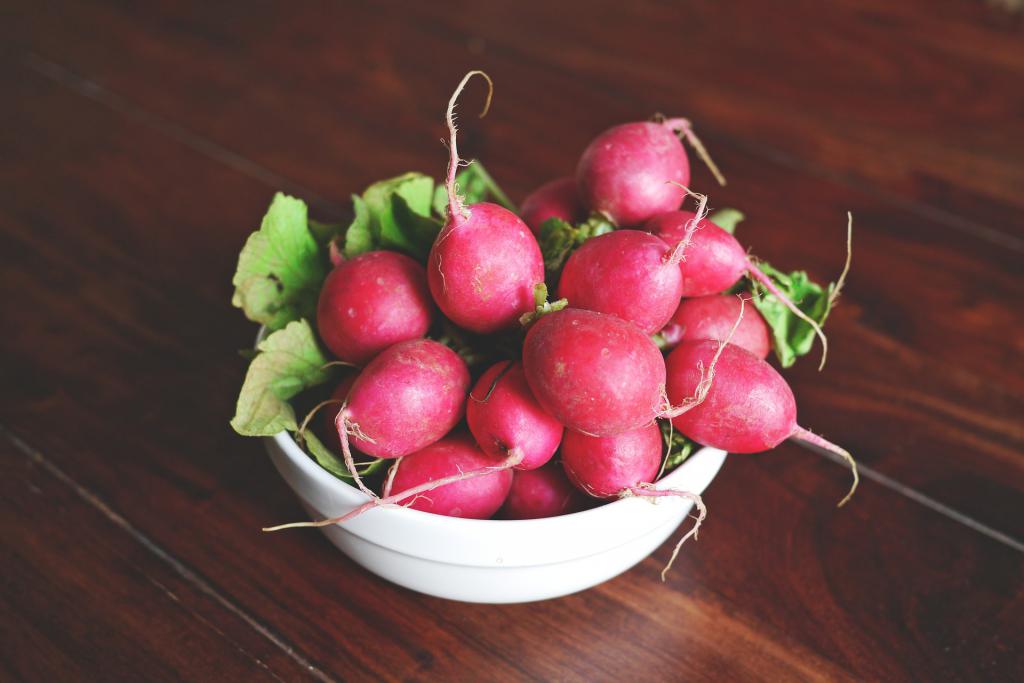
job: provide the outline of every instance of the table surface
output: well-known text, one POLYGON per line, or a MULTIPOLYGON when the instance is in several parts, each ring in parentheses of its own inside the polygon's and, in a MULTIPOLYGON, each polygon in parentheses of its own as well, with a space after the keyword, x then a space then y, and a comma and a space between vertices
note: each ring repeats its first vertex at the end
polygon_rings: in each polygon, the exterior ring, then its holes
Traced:
POLYGON ((225 3, 13 2, 0 9, 0 285, 2 304, 2 674, 5 680, 360 680, 754 680, 1020 680, 1024 673, 1024 228, 1024 22, 1007 4, 964 0, 801 0, 786 4, 700 1, 679 3, 225 3), (279 188, 306 198, 320 218, 344 218, 349 195, 378 179, 416 168, 440 176, 445 163, 442 111, 455 82, 471 67, 488 70, 498 89, 487 120, 465 119, 460 151, 482 159, 514 197, 571 170, 581 149, 600 129, 660 112, 690 116, 730 181, 720 190, 700 167, 693 184, 710 191, 713 204, 746 211, 741 237, 760 257, 827 281, 841 269, 846 210, 855 215, 854 264, 842 302, 829 322, 832 356, 824 373, 807 360, 788 372, 804 424, 847 446, 862 463, 863 484, 851 504, 837 511, 849 472, 815 453, 787 444, 765 455, 731 457, 705 496, 710 513, 698 543, 686 547, 665 584, 658 579, 668 545, 627 573, 583 594, 535 604, 494 607, 445 602, 395 587, 356 567, 313 530, 264 535, 259 527, 303 516, 258 442, 233 435, 227 424, 245 366, 234 350, 249 343, 255 328, 230 307, 230 279, 239 248, 279 188))

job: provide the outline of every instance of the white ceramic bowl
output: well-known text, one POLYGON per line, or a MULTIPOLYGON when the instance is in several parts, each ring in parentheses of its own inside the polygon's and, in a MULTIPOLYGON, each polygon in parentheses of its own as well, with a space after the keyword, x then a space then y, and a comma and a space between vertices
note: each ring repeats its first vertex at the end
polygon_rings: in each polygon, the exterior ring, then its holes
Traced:
MULTIPOLYGON (((640 562, 671 536, 692 508, 692 503, 673 497, 621 499, 589 510, 559 517, 531 520, 474 520, 441 516, 405 508, 375 508, 344 524, 321 528, 333 544, 360 565, 379 576, 410 589, 438 597, 480 603, 517 603, 557 597, 580 591, 610 579, 640 562)), ((272 461, 314 520, 341 516, 369 499, 366 495, 329 474, 300 449, 289 434, 284 432, 264 440, 272 461)), ((722 467, 726 452, 705 447, 657 484, 701 494, 722 467)))

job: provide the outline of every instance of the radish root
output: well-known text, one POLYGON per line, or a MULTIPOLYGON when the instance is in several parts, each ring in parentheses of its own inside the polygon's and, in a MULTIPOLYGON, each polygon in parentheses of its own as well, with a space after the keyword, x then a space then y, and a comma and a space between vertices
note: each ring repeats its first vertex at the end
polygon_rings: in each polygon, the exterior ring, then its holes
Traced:
POLYGON ((769 277, 760 270, 752 260, 748 258, 748 274, 774 296, 795 315, 809 325, 820 340, 822 345, 822 355, 818 370, 823 370, 827 359, 828 349, 827 339, 819 324, 803 312, 795 303, 779 290, 769 277))
POLYGON ((859 483, 859 475, 856 462, 850 453, 841 447, 808 430, 798 426, 790 437, 804 442, 840 457, 849 465, 853 476, 853 482, 846 496, 838 503, 837 507, 842 507, 851 499, 859 483))
POLYGON ((693 395, 684 399, 679 406, 672 407, 666 395, 665 400, 666 408, 656 417, 671 419, 685 413, 701 404, 706 398, 711 388, 715 372, 715 367, 725 347, 731 340, 743 318, 745 307, 745 301, 742 296, 737 295, 741 303, 739 314, 737 318, 725 339, 720 341, 718 348, 706 371, 700 365, 701 379, 698 383, 693 395))
POLYGON ((696 199, 698 203, 698 207, 694 217, 687 223, 683 237, 668 254, 667 263, 676 265, 685 260, 685 251, 691 243, 693 236, 700 224, 708 216, 708 209, 707 205, 708 199, 707 195, 694 192, 685 186, 674 181, 667 181, 667 183, 679 187, 688 195, 696 199))
POLYGON ((334 404, 344 406, 345 401, 340 399, 333 398, 322 401, 311 409, 304 418, 296 433, 296 439, 304 442, 305 438, 305 433, 311 420, 323 407, 334 404))
POLYGON ((710 156, 706 148, 693 130, 691 122, 685 118, 672 118, 664 121, 663 125, 667 126, 674 132, 683 136, 686 140, 694 149, 713 175, 721 187, 726 185, 726 179, 710 156))
POLYGON ((389 469, 382 490, 382 494, 385 498, 391 495, 391 489, 393 485, 393 481, 404 458, 400 457, 395 462, 389 469))
POLYGON ((643 483, 624 490, 619 497, 661 497, 670 496, 679 497, 692 502, 698 511, 693 527, 677 542, 669 559, 661 573, 661 578, 663 582, 677 557, 683 544, 691 537, 697 540, 699 529, 707 515, 707 509, 699 495, 686 491, 675 489, 657 489, 653 484, 643 483))
POLYGON ((462 199, 458 196, 455 178, 458 167, 463 163, 458 154, 457 147, 457 130, 454 111, 458 98, 468 82, 473 76, 478 75, 484 78, 488 85, 488 94, 480 118, 484 117, 488 112, 493 94, 493 83, 491 79, 484 71, 474 70, 467 73, 460 82, 450 98, 446 112, 446 120, 449 132, 449 151, 450 155, 445 186, 449 202, 449 220, 460 222, 464 215, 464 205, 462 199))
POLYGON ((852 256, 852 213, 848 211, 847 249, 846 260, 841 274, 836 283, 835 287, 829 297, 829 309, 834 306, 845 284, 845 280, 851 266, 852 256))
POLYGON ((318 521, 289 523, 261 529, 265 532, 271 532, 293 528, 317 528, 346 522, 376 507, 393 506, 401 506, 404 501, 408 501, 405 505, 411 504, 416 498, 429 491, 443 486, 513 468, 522 461, 524 454, 520 449, 511 449, 503 462, 499 465, 481 468, 423 483, 421 485, 379 498, 373 495, 371 500, 341 516, 318 521))
POLYGON ((366 441, 374 441, 361 431, 358 425, 350 420, 346 402, 336 417, 335 424, 338 431, 345 464, 358 488, 372 498, 377 498, 376 494, 364 484, 355 465, 349 441, 349 434, 366 441))

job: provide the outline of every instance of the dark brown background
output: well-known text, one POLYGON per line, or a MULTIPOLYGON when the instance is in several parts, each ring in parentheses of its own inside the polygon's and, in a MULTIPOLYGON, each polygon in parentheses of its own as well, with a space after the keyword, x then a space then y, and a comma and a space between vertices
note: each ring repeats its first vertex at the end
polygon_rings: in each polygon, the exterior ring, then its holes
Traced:
POLYGON ((0 679, 99 679, 716 680, 759 679, 1008 680, 1024 676, 1024 372, 1024 229, 1024 49, 1021 17, 994 3, 967 0, 587 3, 248 3, 6 2, 0 10, 0 275, 2 338, 3 566, 0 572, 0 679), (481 158, 515 197, 570 169, 589 138, 608 125, 660 112, 691 117, 731 182, 719 191, 702 168, 693 181, 719 206, 740 206, 749 216, 740 236, 757 254, 783 267, 806 267, 817 280, 833 278, 842 264, 845 210, 856 218, 854 270, 829 328, 834 354, 822 375, 807 360, 789 374, 806 425, 849 447, 863 463, 864 484, 848 508, 834 509, 849 480, 837 464, 789 444, 762 456, 733 456, 705 496, 711 513, 698 544, 687 546, 666 585, 657 579, 668 548, 601 588, 533 606, 486 607, 446 602, 400 590, 355 567, 314 531, 262 535, 259 527, 303 514, 255 441, 234 436, 227 424, 245 365, 234 353, 255 331, 229 304, 233 260, 278 188, 306 197, 320 217, 344 216, 348 195, 375 180, 415 169, 441 175, 444 163, 442 112, 452 87, 468 68, 486 68, 498 86, 492 112, 482 123, 465 117, 461 150, 481 158))

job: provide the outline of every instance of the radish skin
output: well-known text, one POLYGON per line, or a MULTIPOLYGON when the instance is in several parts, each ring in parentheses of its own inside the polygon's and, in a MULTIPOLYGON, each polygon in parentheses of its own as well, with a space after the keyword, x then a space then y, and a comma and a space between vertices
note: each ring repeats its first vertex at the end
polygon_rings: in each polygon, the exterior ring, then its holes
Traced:
POLYGON ((539 469, 515 472, 509 493, 499 515, 505 519, 534 519, 559 516, 584 509, 587 503, 586 498, 567 478, 561 466, 556 463, 550 463, 539 469))
POLYGON ((520 213, 523 221, 528 225, 535 236, 540 237, 540 226, 549 218, 558 218, 572 225, 586 218, 586 211, 578 195, 575 178, 569 176, 554 180, 539 187, 524 199, 520 207, 520 213))
MULTIPOLYGON (((707 339, 725 341, 744 307, 739 297, 730 295, 712 295, 683 300, 669 322, 661 331, 667 349, 674 348, 683 341, 707 339)), ((761 359, 766 359, 771 350, 771 338, 767 324, 756 308, 748 308, 728 342, 749 351, 761 359)))

